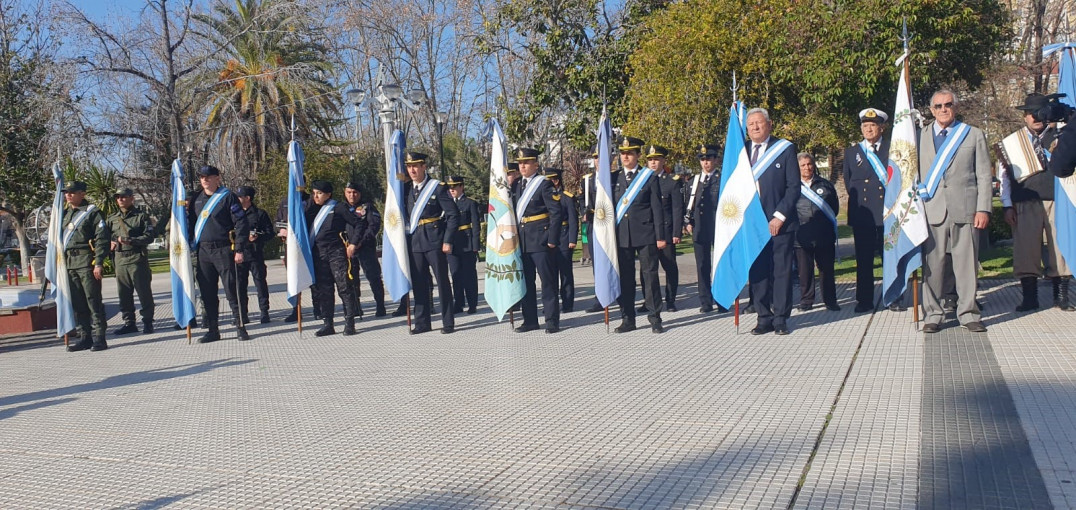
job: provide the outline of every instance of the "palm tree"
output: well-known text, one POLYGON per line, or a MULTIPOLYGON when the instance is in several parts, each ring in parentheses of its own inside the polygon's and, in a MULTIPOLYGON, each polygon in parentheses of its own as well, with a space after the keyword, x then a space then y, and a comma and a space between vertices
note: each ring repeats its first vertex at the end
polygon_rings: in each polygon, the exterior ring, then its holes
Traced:
POLYGON ((310 20, 294 0, 234 0, 234 9, 223 0, 217 0, 210 14, 196 17, 205 30, 201 35, 222 49, 204 80, 215 84, 202 103, 206 117, 205 124, 211 130, 218 156, 218 164, 239 174, 239 180, 251 180, 262 164, 268 151, 282 149, 291 138, 290 126, 293 117, 298 135, 309 136, 327 135, 339 111, 336 90, 326 79, 333 71, 326 48, 310 39, 310 20))

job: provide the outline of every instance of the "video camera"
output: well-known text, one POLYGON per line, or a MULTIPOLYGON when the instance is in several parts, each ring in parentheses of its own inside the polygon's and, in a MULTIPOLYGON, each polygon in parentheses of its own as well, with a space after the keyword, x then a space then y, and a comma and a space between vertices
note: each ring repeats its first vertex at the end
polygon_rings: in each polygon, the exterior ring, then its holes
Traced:
POLYGON ((1067 122, 1076 110, 1072 107, 1059 101, 1059 99, 1067 95, 1063 93, 1056 93, 1045 96, 1047 104, 1031 114, 1036 121, 1048 123, 1067 122))

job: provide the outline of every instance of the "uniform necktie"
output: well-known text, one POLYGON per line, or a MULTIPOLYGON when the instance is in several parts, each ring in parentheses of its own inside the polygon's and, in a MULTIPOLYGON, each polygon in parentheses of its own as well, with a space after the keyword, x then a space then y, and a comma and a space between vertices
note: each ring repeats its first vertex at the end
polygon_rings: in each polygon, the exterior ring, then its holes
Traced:
POLYGON ((757 161, 761 144, 754 144, 752 155, 750 159, 750 163, 753 167, 757 161))
POLYGON ((946 128, 940 131, 939 135, 943 140, 947 137, 948 131, 948 129, 946 128))
POLYGON ((628 171, 626 174, 626 179, 629 184, 632 180, 634 176, 634 171, 628 171))
POLYGON ((873 143, 872 145, 871 143, 872 152, 876 153, 877 155, 878 149, 878 143, 873 143))

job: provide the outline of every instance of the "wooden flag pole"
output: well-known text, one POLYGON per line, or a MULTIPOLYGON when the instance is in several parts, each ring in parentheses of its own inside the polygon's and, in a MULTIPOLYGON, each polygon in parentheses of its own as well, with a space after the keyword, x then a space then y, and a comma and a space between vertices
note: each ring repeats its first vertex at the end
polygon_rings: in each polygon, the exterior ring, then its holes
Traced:
POLYGON ((63 337, 64 339, 64 344, 65 348, 69 346, 69 335, 65 333, 63 337))
POLYGON ((513 329, 515 328, 514 319, 514 306, 513 308, 509 310, 510 322, 510 324, 513 329))
POLYGON ((607 335, 609 332, 609 327, 610 323, 609 316, 609 307, 605 307, 604 310, 604 322, 606 326, 607 330, 607 335))
POLYGON ((740 316, 740 304, 738 295, 734 303, 734 323, 736 330, 736 334, 739 334, 740 316))
POLYGON ((192 344, 192 335, 191 328, 189 322, 188 323, 186 327, 186 334, 188 342, 188 346, 192 344))

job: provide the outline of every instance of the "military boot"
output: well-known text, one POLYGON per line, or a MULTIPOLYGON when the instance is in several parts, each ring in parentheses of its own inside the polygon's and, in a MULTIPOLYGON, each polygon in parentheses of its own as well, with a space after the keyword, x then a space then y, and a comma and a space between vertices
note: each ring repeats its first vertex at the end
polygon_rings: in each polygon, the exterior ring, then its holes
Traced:
POLYGON ((320 337, 335 334, 335 330, 332 319, 325 319, 323 327, 316 332, 314 336, 320 337))
POLYGON ((284 320, 284 322, 288 323, 292 323, 297 321, 298 318, 296 309, 292 308, 291 312, 284 320))
POLYGON ((90 348, 92 352, 102 351, 108 349, 104 334, 103 333, 94 339, 90 348))
POLYGON ((143 334, 149 334, 154 332, 153 319, 149 318, 143 320, 143 334))
POLYGON ((238 340, 242 341, 246 341, 250 340, 250 337, 246 330, 246 328, 240 325, 237 329, 238 340))
POLYGON ((1076 311, 1076 308, 1071 301, 1069 295, 1069 290, 1071 279, 1071 277, 1053 277, 1054 295, 1054 305, 1064 311, 1076 311))
POLYGON ((73 335, 69 336, 69 342, 66 348, 68 352, 75 352, 90 349, 92 346, 92 341, 90 335, 87 333, 78 331, 73 335))
POLYGON ((355 327, 355 317, 350 317, 345 319, 345 328, 343 334, 346 336, 351 336, 357 334, 355 327))
POLYGON ((1029 277, 1024 277, 1020 278, 1023 300, 1014 310, 1020 312, 1034 310, 1039 308, 1039 304, 1037 294, 1037 278, 1033 276, 1029 277))
POLYGON ((198 343, 207 343, 214 342, 220 340, 220 336, 218 328, 216 326, 208 327, 207 333, 198 339, 198 343))
POLYGON ((125 320, 125 324, 120 328, 114 331, 114 335, 122 335, 132 333, 138 333, 138 329, 133 318, 125 320))

